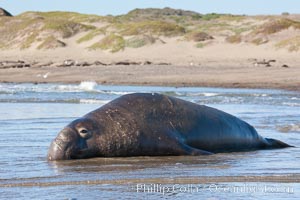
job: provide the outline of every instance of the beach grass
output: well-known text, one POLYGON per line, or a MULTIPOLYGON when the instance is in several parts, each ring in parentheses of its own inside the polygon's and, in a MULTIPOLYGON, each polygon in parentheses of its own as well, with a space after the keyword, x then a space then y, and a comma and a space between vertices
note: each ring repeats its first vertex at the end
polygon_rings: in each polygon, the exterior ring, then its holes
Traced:
POLYGON ((285 40, 283 40, 279 42, 275 45, 278 48, 287 48, 288 50, 288 51, 292 52, 296 52, 300 50, 300 36, 296 36, 296 37, 289 38, 285 40))
POLYGON ((123 37, 119 35, 113 34, 113 33, 109 35, 104 37, 104 38, 99 41, 100 42, 95 43, 88 48, 90 50, 95 50, 99 49, 106 50, 110 50, 110 52, 114 53, 124 49, 125 47, 125 41, 123 37))

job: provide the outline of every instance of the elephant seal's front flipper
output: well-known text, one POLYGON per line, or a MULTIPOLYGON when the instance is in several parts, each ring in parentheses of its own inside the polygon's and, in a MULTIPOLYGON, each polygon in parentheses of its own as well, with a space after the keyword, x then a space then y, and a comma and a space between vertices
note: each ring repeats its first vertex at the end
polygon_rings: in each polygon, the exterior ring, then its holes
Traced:
POLYGON ((169 155, 188 155, 193 156, 206 155, 210 155, 214 153, 207 151, 192 147, 180 141, 176 141, 172 142, 172 138, 171 140, 166 140, 168 144, 163 144, 161 145, 163 148, 161 152, 163 152, 164 149, 165 151, 165 147, 171 148, 168 150, 172 153, 169 155))
POLYGON ((207 155, 211 155, 214 153, 203 150, 197 149, 184 144, 182 144, 181 149, 182 147, 182 151, 178 152, 179 154, 177 155, 188 155, 192 156, 207 155))
POLYGON ((205 155, 210 155, 214 153, 211 153, 211 152, 192 147, 185 143, 181 133, 175 130, 170 130, 163 128, 157 131, 153 130, 149 132, 152 132, 151 138, 147 135, 143 135, 141 143, 141 150, 145 152, 148 152, 148 155, 157 156, 171 156, 188 155, 192 156, 205 155))

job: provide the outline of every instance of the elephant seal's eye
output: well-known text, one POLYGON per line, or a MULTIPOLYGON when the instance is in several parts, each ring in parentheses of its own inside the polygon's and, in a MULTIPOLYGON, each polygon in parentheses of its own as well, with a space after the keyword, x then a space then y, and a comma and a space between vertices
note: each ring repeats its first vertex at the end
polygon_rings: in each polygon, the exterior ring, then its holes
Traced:
POLYGON ((91 137, 92 136, 92 132, 88 130, 85 128, 79 128, 78 131, 79 134, 82 138, 87 139, 91 137))

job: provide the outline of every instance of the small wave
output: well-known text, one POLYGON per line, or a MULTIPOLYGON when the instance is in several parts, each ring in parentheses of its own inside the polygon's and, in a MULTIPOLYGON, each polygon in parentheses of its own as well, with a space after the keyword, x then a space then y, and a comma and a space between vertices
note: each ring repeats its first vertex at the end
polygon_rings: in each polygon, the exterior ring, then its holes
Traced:
POLYGON ((60 85, 56 86, 56 89, 61 92, 91 92, 104 94, 113 95, 123 95, 132 93, 134 92, 122 91, 102 90, 98 88, 97 90, 97 88, 98 84, 96 82, 92 81, 84 81, 77 85, 60 85))
POLYGON ((209 97, 221 95, 218 93, 214 93, 206 92, 196 93, 192 92, 194 93, 187 93, 186 96, 191 96, 195 97, 196 96, 202 96, 209 97))
POLYGON ((109 100, 104 100, 90 99, 81 99, 80 98, 79 103, 86 104, 105 104, 111 101, 109 100))
POLYGON ((287 124, 289 125, 277 126, 277 130, 284 133, 291 132, 299 132, 300 134, 300 124, 287 124))
POLYGON ((267 94, 258 94, 256 93, 251 96, 258 97, 267 97, 269 95, 267 94))
POLYGON ((287 102, 283 102, 282 105, 290 106, 295 107, 300 106, 300 103, 295 103, 287 102))
POLYGON ((60 85, 56 86, 56 88, 58 91, 65 92, 79 92, 88 91, 86 92, 96 91, 96 89, 95 89, 97 85, 97 83, 93 81, 84 81, 82 82, 78 85, 60 85))
POLYGON ((203 95, 207 97, 216 96, 219 94, 217 93, 203 93, 203 95))
POLYGON ((0 94, 12 94, 15 92, 12 90, 8 87, 3 87, 1 84, 0 87, 0 94))
POLYGON ((0 95, 5 94, 3 95, 14 94, 14 92, 12 91, 1 91, 0 89, 0 95))
POLYGON ((96 90, 95 89, 95 88, 97 85, 97 83, 93 81, 84 81, 80 83, 79 88, 83 90, 90 91, 96 90))
POLYGON ((120 95, 124 95, 133 93, 135 92, 128 92, 114 91, 101 91, 101 93, 106 94, 120 95))

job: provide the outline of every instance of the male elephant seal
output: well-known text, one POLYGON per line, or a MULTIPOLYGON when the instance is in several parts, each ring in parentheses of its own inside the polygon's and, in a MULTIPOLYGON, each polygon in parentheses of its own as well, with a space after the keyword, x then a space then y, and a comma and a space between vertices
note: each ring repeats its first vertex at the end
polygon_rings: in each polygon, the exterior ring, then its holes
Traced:
POLYGON ((277 148, 289 147, 290 146, 280 141, 261 137, 251 125, 229 114, 213 108, 193 103, 176 98, 159 94, 139 93, 135 93, 122 96, 74 121, 65 127, 52 142, 48 154, 48 160, 58 160, 100 157, 135 156, 156 156, 179 155, 206 155, 219 152, 246 151, 251 150, 277 148))

